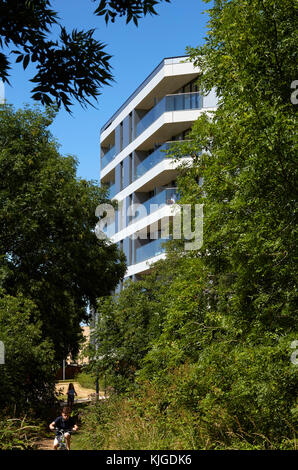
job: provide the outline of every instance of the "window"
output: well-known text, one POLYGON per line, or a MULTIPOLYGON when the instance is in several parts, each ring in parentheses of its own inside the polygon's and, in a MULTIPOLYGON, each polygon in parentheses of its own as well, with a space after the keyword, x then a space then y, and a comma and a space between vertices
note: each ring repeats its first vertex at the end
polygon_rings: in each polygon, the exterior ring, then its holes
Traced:
POLYGON ((123 161, 121 161, 120 164, 120 192, 124 187, 124 176, 123 161))
POLYGON ((123 122, 121 122, 120 125, 120 151, 122 151, 123 147, 123 122))
POLYGON ((133 139, 133 131, 132 116, 132 111, 129 115, 129 143, 131 143, 133 139))
POLYGON ((129 263, 127 264, 132 265, 133 263, 133 241, 131 237, 129 237, 129 263))
MULTIPOLYGON (((133 214, 132 213, 131 210, 132 212, 133 199, 133 195, 131 195, 133 194, 129 195, 129 203, 128 201, 129 207, 129 214, 133 214)), ((130 215, 128 217, 128 224, 130 224, 133 218, 133 217, 134 216, 130 215)))
POLYGON ((129 156, 129 184, 131 184, 132 183, 134 178, 133 171, 133 156, 131 153, 129 156))

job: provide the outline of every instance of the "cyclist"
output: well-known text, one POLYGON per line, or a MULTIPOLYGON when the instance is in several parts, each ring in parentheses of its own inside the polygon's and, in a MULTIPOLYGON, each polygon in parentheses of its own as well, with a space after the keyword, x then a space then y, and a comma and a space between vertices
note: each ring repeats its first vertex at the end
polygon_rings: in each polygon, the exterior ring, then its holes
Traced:
MULTIPOLYGON (((70 432, 72 431, 76 431, 78 430, 78 426, 74 423, 74 421, 72 417, 70 417, 70 408, 65 406, 62 410, 62 412, 61 416, 57 417, 49 426, 51 430, 63 430, 66 442, 67 451, 68 450, 70 450, 70 432)), ((54 450, 57 450, 58 445, 58 441, 56 436, 54 442, 54 450)))

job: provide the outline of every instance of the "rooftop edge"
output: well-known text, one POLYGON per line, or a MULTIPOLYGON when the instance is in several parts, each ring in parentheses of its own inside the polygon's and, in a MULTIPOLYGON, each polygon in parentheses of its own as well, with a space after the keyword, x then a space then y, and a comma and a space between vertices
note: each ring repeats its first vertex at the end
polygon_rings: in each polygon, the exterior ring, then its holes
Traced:
POLYGON ((175 59, 186 59, 190 56, 176 56, 172 57, 167 57, 162 59, 162 60, 147 77, 125 101, 106 122, 102 127, 101 126, 100 133, 101 133, 106 130, 109 126, 120 113, 128 104, 149 82, 159 71, 165 64, 166 66, 166 61, 172 60, 175 59))

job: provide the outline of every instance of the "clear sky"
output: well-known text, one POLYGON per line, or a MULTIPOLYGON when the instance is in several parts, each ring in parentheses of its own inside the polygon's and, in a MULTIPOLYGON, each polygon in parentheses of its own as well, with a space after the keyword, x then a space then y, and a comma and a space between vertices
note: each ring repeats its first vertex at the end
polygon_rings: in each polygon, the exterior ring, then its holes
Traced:
MULTIPOLYGON (((110 23, 106 26, 103 17, 94 17, 93 12, 100 0, 95 3, 91 0, 53 0, 52 5, 60 15, 61 23, 66 26, 67 30, 96 28, 95 38, 107 44, 106 51, 113 56, 111 60, 115 82, 110 86, 103 87, 101 95, 95 109, 89 106, 86 110, 76 103, 72 108, 72 116, 63 110, 60 110, 51 129, 61 146, 59 151, 64 155, 70 154, 76 155, 79 161, 77 176, 88 179, 99 180, 100 165, 99 160, 99 142, 100 128, 159 63, 165 57, 185 55, 186 46, 197 46, 202 44, 206 35, 206 30, 208 15, 202 12, 210 7, 201 0, 172 0, 171 4, 165 3, 157 6, 158 16, 149 16, 140 20, 138 28, 133 24, 126 25, 124 18, 118 18, 114 24, 110 23)), ((34 69, 29 66, 24 72, 21 65, 17 64, 12 66, 10 80, 12 87, 5 86, 5 99, 17 108, 22 107, 25 103, 33 104, 29 94, 33 84, 28 81, 33 75, 34 69)))

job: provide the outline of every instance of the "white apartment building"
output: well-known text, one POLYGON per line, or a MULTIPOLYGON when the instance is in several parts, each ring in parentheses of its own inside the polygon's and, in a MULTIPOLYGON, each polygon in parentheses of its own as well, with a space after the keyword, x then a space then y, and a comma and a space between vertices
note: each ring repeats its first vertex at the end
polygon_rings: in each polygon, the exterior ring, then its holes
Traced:
POLYGON ((128 267, 125 278, 137 279, 150 270, 150 265, 165 256, 162 234, 162 222, 173 216, 174 203, 178 196, 176 186, 177 164, 164 153, 172 141, 184 140, 193 123, 201 113, 214 110, 216 106, 216 96, 213 92, 206 96, 202 96, 197 88, 196 82, 199 72, 190 62, 186 62, 186 57, 173 57, 164 59, 115 113, 101 129, 100 143, 101 153, 101 171, 100 176, 101 184, 108 184, 110 198, 118 200, 118 209, 114 220, 103 229, 112 241, 119 244, 126 256, 128 267))

